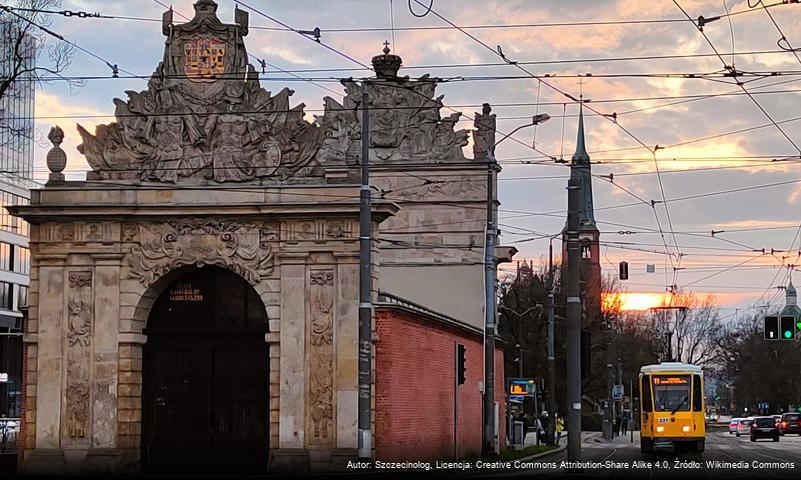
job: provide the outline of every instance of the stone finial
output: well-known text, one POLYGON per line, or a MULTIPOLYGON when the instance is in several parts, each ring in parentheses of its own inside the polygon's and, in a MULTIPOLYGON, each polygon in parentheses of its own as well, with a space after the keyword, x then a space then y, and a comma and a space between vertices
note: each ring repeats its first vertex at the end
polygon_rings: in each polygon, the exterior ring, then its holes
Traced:
POLYGON ((60 145, 63 141, 64 137, 64 132, 59 126, 53 126, 48 134, 48 138, 54 146, 48 151, 46 158, 47 165, 51 173, 48 179, 52 182, 63 182, 65 179, 64 174, 62 173, 66 166, 67 160, 65 152, 61 149, 60 145))
POLYGON ((397 79, 397 74, 402 64, 402 57, 390 53, 389 42, 385 40, 384 45, 383 54, 374 56, 372 59, 372 64, 377 78, 381 79, 390 80, 397 79))
POLYGON ((216 14, 218 7, 217 3, 212 0, 198 0, 193 6, 197 16, 204 15, 212 15, 216 14))

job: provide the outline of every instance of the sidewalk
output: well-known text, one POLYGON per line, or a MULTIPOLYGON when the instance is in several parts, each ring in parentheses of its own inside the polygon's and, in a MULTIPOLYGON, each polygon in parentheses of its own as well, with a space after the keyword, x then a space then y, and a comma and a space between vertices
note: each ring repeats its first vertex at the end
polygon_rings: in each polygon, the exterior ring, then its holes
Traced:
MULTIPOLYGON (((601 432, 582 432, 582 443, 593 442, 596 438, 600 439, 601 432)), ((527 434, 524 443, 524 447, 536 445, 536 434, 532 431, 527 434)), ((567 430, 562 432, 560 443, 561 447, 567 444, 567 430)), ((635 434, 635 440, 638 440, 639 437, 635 434)))

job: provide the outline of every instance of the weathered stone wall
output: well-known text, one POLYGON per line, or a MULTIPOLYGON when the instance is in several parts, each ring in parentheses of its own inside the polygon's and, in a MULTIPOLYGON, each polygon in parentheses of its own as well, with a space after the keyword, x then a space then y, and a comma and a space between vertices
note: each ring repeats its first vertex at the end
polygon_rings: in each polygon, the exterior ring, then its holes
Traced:
MULTIPOLYGON (((143 347, 149 310, 166 286, 195 265, 217 265, 228 268, 249 281, 262 300, 268 317, 269 381, 270 462, 276 469, 327 470, 356 457, 358 262, 357 204, 324 205, 332 189, 302 189, 304 203, 279 189, 243 188, 237 193, 218 191, 92 189, 80 184, 37 192, 31 206, 18 207, 19 213, 34 225, 31 240, 33 259, 29 317, 27 328, 26 403, 22 468, 26 473, 113 473, 140 471, 142 420, 143 347), (220 250, 228 241, 232 248, 220 250)), ((395 210, 388 205, 377 207, 376 224, 395 210)), ((335 189, 344 198, 355 198, 356 187, 342 186, 335 189)))

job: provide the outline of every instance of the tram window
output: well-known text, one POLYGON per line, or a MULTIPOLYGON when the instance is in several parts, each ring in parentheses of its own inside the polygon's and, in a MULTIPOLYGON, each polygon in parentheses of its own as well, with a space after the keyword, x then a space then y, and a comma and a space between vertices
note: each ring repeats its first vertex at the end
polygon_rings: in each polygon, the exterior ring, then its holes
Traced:
POLYGON ((644 374, 641 379, 641 384, 642 412, 652 412, 652 400, 649 376, 644 374))
POLYGON ((652 375, 654 403, 654 407, 656 411, 665 412, 690 411, 690 375, 652 375))
POLYGON ((702 398, 703 400, 702 387, 702 381, 700 375, 693 375, 693 411, 703 411, 703 405, 702 398))

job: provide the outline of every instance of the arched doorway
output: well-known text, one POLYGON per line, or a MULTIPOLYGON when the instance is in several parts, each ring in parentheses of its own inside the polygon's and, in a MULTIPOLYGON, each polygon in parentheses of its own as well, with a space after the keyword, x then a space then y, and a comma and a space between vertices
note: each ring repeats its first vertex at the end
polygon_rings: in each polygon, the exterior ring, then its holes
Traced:
POLYGON ((171 283, 153 304, 144 333, 148 335, 143 354, 142 427, 141 459, 144 471, 170 473, 196 472, 253 473, 265 472, 267 467, 269 432, 268 352, 265 337, 267 322, 265 308, 257 293, 243 278, 223 268, 208 267, 192 270, 171 283))

